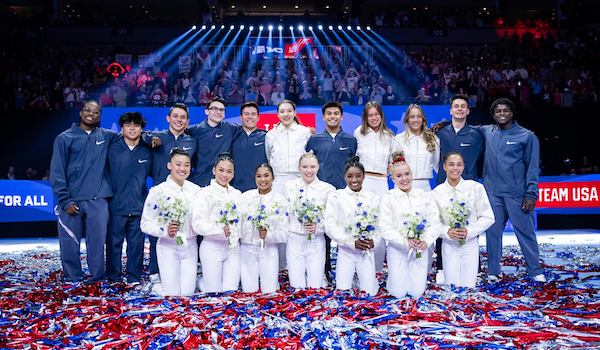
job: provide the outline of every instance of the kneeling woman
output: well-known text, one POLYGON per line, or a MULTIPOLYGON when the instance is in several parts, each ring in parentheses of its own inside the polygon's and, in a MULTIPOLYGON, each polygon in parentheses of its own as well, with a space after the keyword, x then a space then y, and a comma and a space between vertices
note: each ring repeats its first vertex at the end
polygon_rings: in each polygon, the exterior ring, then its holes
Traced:
POLYGON ((221 153, 218 158, 213 168, 214 179, 212 179, 210 185, 202 189, 195 198, 192 222, 193 230, 204 237, 200 245, 199 251, 202 268, 202 277, 199 288, 204 292, 218 292, 238 290, 240 281, 239 222, 241 218, 241 210, 238 206, 241 202, 241 192, 229 185, 234 175, 234 161, 229 153, 221 153), (237 220, 237 223, 222 224, 224 215, 228 215, 229 221, 237 220))
POLYGON ((483 185, 473 180, 464 180, 461 176, 465 166, 462 156, 456 152, 451 152, 444 156, 443 167, 446 172, 447 178, 445 182, 437 186, 432 192, 441 215, 443 227, 441 232, 442 244, 442 254, 444 258, 444 273, 445 283, 459 286, 475 288, 479 264, 479 253, 478 236, 489 228, 495 220, 488 196, 483 185), (460 214, 460 210, 469 212, 468 218, 460 214))
POLYGON ((167 166, 171 172, 166 181, 150 189, 148 196, 145 202, 140 225, 142 232, 159 238, 157 242, 157 257, 162 286, 160 294, 172 296, 176 296, 194 294, 196 285, 198 253, 196 238, 197 234, 191 229, 191 204, 196 194, 200 191, 200 187, 186 180, 190 174, 191 168, 191 162, 188 153, 180 148, 174 148, 170 154, 170 160, 167 166), (175 215, 181 217, 179 222, 164 219, 175 215))
POLYGON ((441 228, 438 209, 430 193, 418 188, 413 188, 412 172, 404 157, 402 151, 397 151, 392 154, 393 162, 391 167, 392 179, 397 186, 382 197, 380 208, 380 226, 381 234, 388 244, 387 256, 388 266, 388 273, 387 288, 389 293, 398 298, 408 295, 418 299, 425 291, 429 266, 430 245, 438 238, 441 228))
POLYGON ((379 208, 380 197, 361 188, 366 174, 363 166, 359 161, 359 157, 355 156, 346 162, 344 174, 347 184, 346 188, 338 190, 330 195, 327 202, 325 213, 325 224, 326 234, 339 245, 336 269, 336 288, 342 290, 351 289, 355 271, 360 282, 360 289, 372 295, 376 294, 379 288, 375 273, 375 258, 373 249, 381 239, 376 229, 377 225, 373 222, 379 215, 379 208), (364 219, 363 228, 369 233, 363 234, 359 228, 350 231, 349 227, 354 227, 364 219))
POLYGON ((300 179, 288 181, 284 186, 284 196, 289 204, 288 237, 286 251, 289 279, 292 288, 321 288, 323 284, 325 261, 326 250, 325 245, 323 215, 322 210, 312 211, 306 215, 301 214, 302 203, 324 209, 328 195, 336 190, 333 186, 318 179, 317 174, 319 167, 318 158, 312 153, 305 153, 300 157, 298 169, 301 175, 300 179), (312 219, 307 217, 312 215, 312 219))
POLYGON ((274 177, 272 167, 265 163, 256 168, 255 175, 257 189, 249 190, 243 193, 241 198, 242 206, 246 213, 242 221, 241 248, 241 279, 243 292, 250 293, 258 291, 260 278, 261 293, 272 293, 279 289, 278 277, 279 267, 278 243, 285 243, 287 236, 287 218, 285 214, 287 210, 287 202, 283 196, 272 189, 274 177), (267 224, 268 228, 263 227, 258 220, 267 224))

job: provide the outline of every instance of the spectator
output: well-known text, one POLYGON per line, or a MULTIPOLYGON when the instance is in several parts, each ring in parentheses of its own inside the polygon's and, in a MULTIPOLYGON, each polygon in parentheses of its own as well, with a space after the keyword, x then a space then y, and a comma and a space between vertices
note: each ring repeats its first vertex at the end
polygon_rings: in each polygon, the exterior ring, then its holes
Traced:
POLYGON ((281 85, 279 83, 277 86, 276 84, 275 91, 272 93, 271 98, 271 105, 276 106, 278 106, 280 102, 284 100, 285 98, 285 94, 283 93, 283 89, 281 85))
POLYGON ((209 86, 203 85, 200 90, 200 92, 198 98, 198 104, 201 106, 206 106, 211 99, 213 98, 208 87, 209 86))
POLYGON ((398 101, 397 96, 394 94, 393 89, 391 85, 387 85, 387 90, 383 97, 383 104, 386 105, 396 105, 398 101))
POLYGON ((255 90, 253 85, 250 85, 250 88, 248 88, 247 92, 245 95, 245 102, 252 102, 257 103, 258 97, 258 95, 255 90))
MULTIPOLYGON (((234 81, 231 82, 231 86, 229 91, 227 94, 227 104, 230 106, 240 106, 244 101, 244 93, 243 91, 239 86, 235 79, 234 81)), ((237 70, 234 72, 238 72, 237 70)))
POLYGON ((324 94, 322 86, 318 86, 315 93, 312 96, 312 105, 317 106, 321 106, 325 104, 327 102, 325 94, 324 94))
POLYGON ((151 94, 149 98, 151 102, 153 107, 163 107, 165 106, 164 99, 164 94, 161 88, 160 89, 160 84, 155 84, 154 89, 151 94))
POLYGON ((354 96, 354 105, 360 106, 364 106, 367 102, 367 99, 365 95, 364 94, 363 88, 359 88, 356 96, 354 96))
POLYGON ((43 176, 41 179, 41 180, 45 181, 49 181, 50 177, 50 171, 48 168, 45 172, 44 178, 43 176))
POLYGON ((113 94, 113 98, 115 105, 115 107, 127 107, 127 101, 128 95, 126 91, 120 85, 114 85, 115 88, 113 94))
POLYGON ((9 180, 16 180, 15 173, 16 170, 14 166, 9 166, 7 175, 2 179, 9 180))
POLYGON ((188 85, 188 86, 184 100, 184 104, 185 104, 188 106, 193 106, 197 105, 197 101, 194 97, 194 93, 193 89, 191 85, 188 85))
POLYGON ((588 157, 584 155, 582 159, 582 162, 579 168, 579 173, 582 174, 589 174, 593 173, 593 169, 592 165, 588 162, 588 157))
POLYGON ((431 103, 429 104, 437 105, 441 105, 442 103, 441 97, 443 90, 439 85, 439 83, 437 79, 433 81, 433 84, 430 89, 431 103))
POLYGON ((104 93, 101 94, 99 98, 100 106, 103 107, 113 107, 114 105, 114 100, 113 100, 111 91, 110 87, 106 87, 108 88, 105 88, 104 93))
POLYGON ((139 89, 136 93, 136 106, 139 107, 146 107, 148 99, 148 96, 146 92, 146 87, 145 85, 141 85, 139 89))

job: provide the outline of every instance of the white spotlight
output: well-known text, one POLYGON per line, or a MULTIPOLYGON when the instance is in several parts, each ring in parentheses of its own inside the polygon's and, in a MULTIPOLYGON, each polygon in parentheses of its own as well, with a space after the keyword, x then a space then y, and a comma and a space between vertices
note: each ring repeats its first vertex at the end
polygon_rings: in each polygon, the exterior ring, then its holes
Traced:
MULTIPOLYGON (((253 25, 252 27, 251 25, 249 28, 250 31, 253 31, 254 29, 253 25)), ((261 30, 263 29, 261 28, 260 28, 261 30)))
POLYGON ((269 31, 272 31, 273 30, 273 26, 271 25, 268 26, 269 31))
POLYGON ((280 31, 283 30, 283 26, 279 25, 281 26, 278 26, 278 30, 280 31))
POLYGON ((338 25, 338 30, 342 30, 343 29, 342 25, 338 25))
POLYGON ((298 30, 303 31, 304 28, 301 24, 299 27, 298 25, 298 30))
POLYGON ((328 28, 330 29, 328 30, 333 30, 333 26, 330 25, 328 28))
POLYGON ((225 27, 225 25, 221 25, 221 29, 224 29, 225 27))
POLYGON ((207 29, 206 28, 206 25, 204 25, 200 28, 203 30, 207 29))
POLYGON ((350 31, 352 29, 351 26, 347 26, 347 30, 350 31))
POLYGON ((293 31, 293 26, 291 26, 289 27, 290 31, 293 31))
POLYGON ((362 27, 358 26, 357 25, 356 30, 360 30, 359 31, 362 29, 360 28, 362 27))
POLYGON ((311 26, 310 26, 307 28, 311 31, 313 31, 313 27, 311 26))
POLYGON ((195 25, 193 25, 192 28, 192 30, 196 30, 197 26, 195 25))
POLYGON ((263 25, 259 26, 259 30, 261 31, 265 28, 262 26, 263 25))
POLYGON ((217 26, 213 25, 212 24, 211 29, 215 29, 216 27, 217 26))
POLYGON ((233 30, 234 29, 234 25, 230 25, 230 29, 233 30))
POLYGON ((319 25, 318 28, 319 30, 323 30, 323 26, 321 25, 319 25))
POLYGON ((365 28, 369 31, 372 29, 370 28, 372 27, 368 26, 365 28))
POLYGON ((240 30, 242 30, 246 27, 244 25, 240 25, 240 30))

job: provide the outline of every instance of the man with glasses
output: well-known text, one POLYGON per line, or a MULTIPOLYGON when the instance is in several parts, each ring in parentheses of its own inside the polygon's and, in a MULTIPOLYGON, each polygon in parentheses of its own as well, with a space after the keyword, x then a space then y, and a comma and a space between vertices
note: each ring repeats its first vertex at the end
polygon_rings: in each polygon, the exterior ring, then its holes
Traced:
POLYGON ((207 105, 205 112, 207 116, 206 120, 187 129, 186 132, 197 140, 196 166, 190 180, 198 185, 202 187, 208 186, 213 177, 212 168, 217 159, 219 154, 223 152, 230 152, 233 140, 242 130, 241 125, 224 122, 226 101, 215 96, 207 105))
POLYGON ((54 142, 51 163, 51 172, 50 181, 54 192, 58 200, 58 205, 55 209, 58 216, 58 232, 62 265, 66 281, 83 281, 80 253, 80 241, 85 230, 86 237, 87 258, 90 276, 88 284, 105 280, 105 260, 104 247, 106 240, 109 215, 107 198, 112 197, 113 193, 107 169, 107 155, 110 143, 119 135, 113 131, 98 127, 102 109, 97 102, 92 101, 85 103, 79 114, 80 124, 73 123, 71 127, 57 136, 54 142))

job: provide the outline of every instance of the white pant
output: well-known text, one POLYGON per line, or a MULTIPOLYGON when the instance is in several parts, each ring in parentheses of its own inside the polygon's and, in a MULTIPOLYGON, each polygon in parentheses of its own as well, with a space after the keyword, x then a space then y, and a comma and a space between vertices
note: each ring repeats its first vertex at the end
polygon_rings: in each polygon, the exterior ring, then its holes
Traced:
POLYGON ((389 191, 388 177, 379 177, 370 175, 366 175, 363 181, 362 190, 364 190, 375 194, 381 197, 382 196, 389 191))
POLYGON ((162 286, 162 290, 165 296, 177 296, 194 294, 195 290, 197 275, 198 251, 195 237, 188 240, 187 246, 183 245, 178 246, 175 239, 163 238, 158 239, 156 249, 159 272, 162 286))
POLYGON ((363 250, 356 250, 346 247, 339 247, 338 252, 336 272, 336 288, 340 290, 347 290, 352 288, 353 278, 356 270, 360 284, 360 289, 372 295, 376 295, 379 287, 375 274, 375 265, 374 254, 372 250, 363 253, 363 250))
POLYGON ((276 245, 270 244, 263 248, 252 244, 241 244, 241 279, 243 292, 250 293, 258 291, 259 287, 259 277, 260 279, 261 293, 271 293, 279 290, 278 275, 279 271, 278 264, 278 249, 276 245))
POLYGON ((200 245, 200 259, 202 266, 202 279, 200 283, 202 291, 211 293, 227 291, 238 291, 240 280, 240 248, 238 242, 237 252, 234 254, 234 248, 226 242, 217 242, 209 240, 205 238, 200 245))
POLYGON ((416 252, 412 250, 409 257, 409 249, 400 248, 394 245, 388 245, 388 249, 387 253, 388 259, 388 274, 387 289, 390 294, 397 298, 404 298, 407 294, 417 299, 423 295, 426 289, 430 250, 429 248, 421 252, 421 257, 416 259, 416 252))
POLYGON ((316 235, 312 235, 312 240, 307 240, 305 233, 298 233, 290 231, 288 235, 286 254, 287 252, 288 274, 291 287, 296 288, 306 288, 307 286, 314 289, 321 288, 323 284, 325 260, 325 239, 323 234, 316 235))
POLYGON ((453 284, 457 286, 475 288, 479 265, 479 253, 478 236, 467 240, 463 246, 459 246, 457 240, 450 240, 444 239, 442 243, 442 252, 444 267, 444 276, 446 284, 453 284))
MULTIPOLYGON (((272 190, 278 193, 283 194, 284 186, 285 183, 291 180, 299 179, 302 176, 298 173, 279 173, 274 175, 274 180, 272 184, 272 190)), ((279 267, 280 271, 286 270, 286 243, 277 243, 278 249, 279 263, 279 267)))

